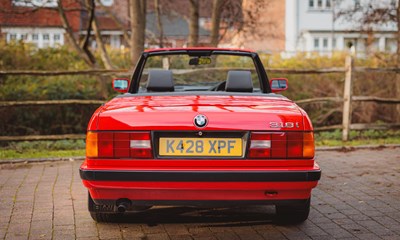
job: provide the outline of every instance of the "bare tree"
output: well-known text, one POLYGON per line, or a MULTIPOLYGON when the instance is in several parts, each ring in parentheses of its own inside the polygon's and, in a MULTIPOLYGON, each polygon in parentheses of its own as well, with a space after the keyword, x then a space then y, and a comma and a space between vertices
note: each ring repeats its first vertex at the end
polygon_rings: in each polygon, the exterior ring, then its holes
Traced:
MULTIPOLYGON (((95 7, 94 6, 87 8, 88 10, 88 20, 86 28, 86 34, 84 38, 80 47, 86 54, 90 59, 91 64, 96 62, 96 60, 95 58, 89 49, 89 45, 92 28, 92 23, 94 19, 95 15, 95 7)), ((61 14, 60 10, 62 11, 63 9, 59 9, 59 13, 63 20, 64 23, 64 20, 67 24, 65 25, 68 25, 68 23, 67 19, 63 18, 62 13, 61 14)))
POLYGON ((86 7, 88 11, 92 13, 92 19, 93 18, 91 22, 92 28, 94 32, 96 38, 96 42, 98 46, 99 52, 100 50, 100 55, 106 69, 114 69, 111 62, 107 52, 106 49, 104 42, 103 42, 101 34, 96 16, 93 13, 95 10, 95 0, 86 0, 86 7))
POLYGON ((189 34, 188 45, 191 46, 197 46, 199 41, 199 0, 190 0, 190 7, 189 26, 189 34))
MULTIPOLYGON (((61 0, 57 0, 57 9, 61 19, 63 26, 64 30, 65 28, 67 38, 70 43, 74 48, 82 59, 92 68, 97 67, 97 64, 95 59, 88 48, 88 39, 85 39, 82 49, 74 36, 74 33, 69 23, 64 9, 61 0)), ((94 20, 93 19, 94 13, 94 7, 89 15, 90 15, 90 21, 94 20)), ((89 23, 88 27, 87 32, 90 32, 91 28, 91 26, 89 23)))
MULTIPOLYGON (((95 7, 94 0, 86 0, 86 9, 88 12, 89 17, 87 25, 86 34, 82 46, 79 45, 78 41, 75 37, 72 29, 65 14, 65 10, 61 2, 61 0, 57 0, 58 6, 57 8, 64 28, 67 34, 67 38, 71 44, 78 53, 91 68, 96 69, 100 68, 95 58, 91 52, 89 48, 89 41, 92 28, 96 35, 96 40, 98 45, 104 49, 100 49, 102 59, 107 69, 112 69, 111 63, 105 50, 104 44, 102 41, 101 37, 97 24, 95 20, 95 7)), ((99 89, 100 95, 104 98, 108 98, 108 93, 107 89, 108 79, 99 75, 99 89)))
MULTIPOLYGON (((269 5, 269 1, 261 0, 213 0, 211 23, 211 27, 210 46, 217 46, 220 41, 229 33, 233 36, 240 34, 250 37, 257 38, 266 37, 264 32, 259 31, 260 16, 269 5)), ((275 24, 272 19, 267 22, 263 21, 263 26, 267 26, 271 29, 273 29, 275 24)), ((277 37, 274 31, 268 31, 268 37, 277 37)))
POLYGON ((211 28, 210 45, 215 47, 218 46, 219 40, 221 17, 222 8, 225 2, 225 0, 213 0, 212 10, 211 23, 211 28))
POLYGON ((146 0, 129 0, 130 15, 131 29, 131 62, 134 68, 144 49, 145 38, 146 16, 146 0))
MULTIPOLYGON (((369 0, 368 2, 364 2, 359 4, 355 4, 351 7, 341 8, 335 15, 335 20, 341 20, 350 21, 354 24, 359 24, 358 27, 361 32, 367 32, 372 31, 378 26, 385 24, 395 24, 397 28, 396 32, 397 48, 396 56, 395 61, 397 68, 400 68, 400 6, 399 1, 379 1, 369 0)), ((397 73, 394 86, 394 95, 398 98, 400 98, 400 73, 397 73)), ((395 122, 400 122, 400 105, 397 105, 393 117, 395 122)), ((341 0, 337 2, 340 7, 340 4, 346 4, 341 0)))
POLYGON ((154 6, 156 15, 157 27, 157 28, 159 32, 159 37, 158 35, 159 43, 159 47, 162 48, 163 46, 163 40, 164 36, 163 32, 163 28, 161 16, 161 8, 160 1, 158 0, 154 0, 154 6))

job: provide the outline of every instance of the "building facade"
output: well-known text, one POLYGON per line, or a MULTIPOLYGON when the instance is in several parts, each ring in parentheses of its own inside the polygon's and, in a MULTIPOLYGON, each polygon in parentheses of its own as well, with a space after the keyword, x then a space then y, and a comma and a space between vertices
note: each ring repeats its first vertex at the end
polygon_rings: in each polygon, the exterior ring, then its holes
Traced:
MULTIPOLYGON (((340 1, 336 0, 285 0, 286 4, 285 15, 285 51, 288 55, 298 52, 316 52, 324 54, 334 51, 344 51, 350 48, 357 53, 364 54, 370 51, 378 51, 395 52, 397 42, 395 35, 397 28, 394 23, 388 23, 371 26, 361 26, 357 20, 362 18, 361 12, 354 12, 350 21, 349 16, 339 16, 339 13, 351 9, 358 9, 372 2, 367 0, 344 0, 340 1)), ((389 7, 392 2, 388 0, 376 1, 373 4, 379 4, 385 8, 389 7)))
MULTIPOLYGON (((316 52, 322 54, 329 54, 335 51, 344 51, 351 49, 359 54, 378 51, 383 52, 395 52, 397 45, 396 33, 397 28, 394 22, 371 26, 361 26, 356 20, 360 13, 355 12, 353 20, 338 16, 341 11, 364 6, 371 3, 386 8, 399 0, 382 0, 378 1, 364 0, 264 0, 262 5, 252 0, 240 0, 238 6, 243 14, 243 21, 255 21, 253 25, 245 27, 237 35, 235 29, 229 30, 220 43, 220 47, 228 47, 247 48, 266 53, 281 52, 289 56, 299 52, 316 52), (252 19, 246 17, 246 12, 252 12, 252 19)), ((19 41, 29 42, 40 48, 62 45, 66 43, 65 32, 57 8, 57 0, 0 0, 0 35, 6 42, 19 41)), ((123 36, 124 31, 129 33, 129 9, 127 0, 100 0, 101 6, 97 6, 96 15, 104 42, 113 48, 122 48, 127 45, 123 36)), ((179 47, 186 46, 188 37, 189 1, 184 0, 165 1, 162 17, 165 47, 179 47)), ((85 29, 87 25, 87 12, 83 10, 83 0, 62 0, 68 20, 77 38, 83 38, 86 33, 85 29)), ((200 1, 200 44, 204 46, 208 44, 209 40, 212 0, 200 1)), ((146 32, 146 47, 157 47, 159 34, 155 18, 153 1, 148 1, 148 10, 146 32)), ((96 40, 91 38, 91 47, 96 48, 96 40)))
MULTIPOLYGON (((19 41, 29 42, 39 48, 50 47, 54 47, 65 44, 65 31, 57 11, 57 0, 33 0, 29 1, 23 0, 7 0, 3 1, 0 1, 0 33, 6 42, 19 41)), ((80 27, 80 19, 81 15, 80 6, 76 1, 70 0, 64 0, 63 3, 65 7, 73 10, 66 12, 66 16, 70 24, 73 31, 77 32, 80 27)))

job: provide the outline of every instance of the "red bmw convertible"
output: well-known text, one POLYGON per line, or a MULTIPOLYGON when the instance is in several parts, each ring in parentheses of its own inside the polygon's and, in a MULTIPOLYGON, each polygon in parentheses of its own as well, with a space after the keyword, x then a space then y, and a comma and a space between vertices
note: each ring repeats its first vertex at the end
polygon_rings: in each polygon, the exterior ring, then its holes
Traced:
POLYGON ((115 221, 126 212, 144 210, 154 205, 179 205, 208 207, 254 205, 276 205, 277 219, 300 222, 308 218, 310 208, 311 190, 316 186, 321 175, 321 170, 314 160, 314 141, 312 124, 306 112, 289 99, 276 93, 288 89, 288 80, 283 78, 269 79, 258 55, 251 51, 235 49, 207 48, 189 48, 185 49, 161 49, 145 51, 138 62, 131 79, 113 79, 113 88, 122 93, 96 110, 88 125, 86 144, 86 159, 80 168, 80 175, 88 192, 88 205, 91 216, 97 221, 115 221))

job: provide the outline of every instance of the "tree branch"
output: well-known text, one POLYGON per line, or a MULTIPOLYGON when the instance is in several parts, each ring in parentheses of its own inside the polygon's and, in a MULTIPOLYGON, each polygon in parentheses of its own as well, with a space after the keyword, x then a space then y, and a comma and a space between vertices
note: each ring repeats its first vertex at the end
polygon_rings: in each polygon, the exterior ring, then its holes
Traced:
POLYGON ((96 65, 95 61, 92 59, 82 50, 77 42, 74 37, 74 34, 66 16, 65 12, 63 8, 61 0, 57 0, 57 8, 64 28, 67 34, 66 34, 68 39, 72 45, 85 62, 90 66, 93 67, 96 65))
POLYGON ((94 5, 91 4, 90 1, 86 1, 86 10, 87 8, 89 18, 88 21, 86 29, 86 34, 83 41, 82 45, 81 49, 82 48, 91 60, 91 62, 95 62, 95 59, 93 55, 88 48, 89 46, 89 42, 91 34, 92 29, 92 25, 94 18, 95 14, 95 10, 94 5))

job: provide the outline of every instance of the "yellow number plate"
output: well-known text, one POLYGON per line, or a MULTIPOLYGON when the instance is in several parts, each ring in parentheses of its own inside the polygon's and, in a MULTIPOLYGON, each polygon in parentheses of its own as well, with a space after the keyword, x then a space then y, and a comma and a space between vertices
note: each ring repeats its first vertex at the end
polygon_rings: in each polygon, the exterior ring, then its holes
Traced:
POLYGON ((159 138, 159 156, 205 156, 238 157, 242 156, 243 151, 242 146, 242 138, 159 138))

